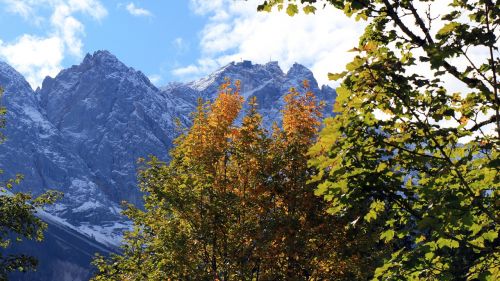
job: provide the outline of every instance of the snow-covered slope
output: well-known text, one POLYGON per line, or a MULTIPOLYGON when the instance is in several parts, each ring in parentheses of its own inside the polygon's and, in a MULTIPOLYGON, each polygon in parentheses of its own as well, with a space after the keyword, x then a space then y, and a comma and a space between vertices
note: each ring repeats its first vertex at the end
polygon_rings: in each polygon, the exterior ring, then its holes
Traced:
POLYGON ((20 74, 7 64, 0 62, 0 85, 6 90, 2 103, 8 108, 6 135, 9 140, 0 146, 0 168, 6 171, 3 179, 18 173, 24 174, 25 179, 19 189, 37 194, 49 189, 56 189, 64 192, 65 198, 47 210, 47 217, 74 230, 105 244, 116 245, 119 241, 121 232, 131 226, 120 214, 120 203, 124 200, 140 205, 142 198, 136 184, 137 158, 153 155, 167 161, 168 152, 177 133, 175 119, 179 119, 184 126, 190 126, 190 113, 195 109, 198 98, 214 100, 224 79, 241 80, 242 95, 247 99, 255 95, 267 126, 278 120, 284 97, 290 87, 300 88, 304 79, 309 80, 313 92, 331 106, 324 110, 329 114, 335 97, 335 91, 326 85, 320 89, 311 71, 299 64, 295 64, 285 74, 275 61, 262 65, 247 61, 229 64, 203 79, 188 83, 171 83, 159 89, 152 84, 143 73, 125 65, 107 51, 98 51, 86 56, 81 64, 63 70, 54 78, 46 77, 41 88, 34 91, 20 74))
POLYGON ((33 272, 23 273, 10 273, 7 280, 27 281, 86 281, 93 276, 95 269, 90 265, 97 252, 103 255, 107 256, 112 253, 118 253, 116 247, 100 243, 99 241, 82 233, 67 223, 61 222, 59 218, 43 212, 39 215, 48 223, 48 228, 44 234, 44 242, 24 241, 20 243, 14 243, 12 247, 8 248, 6 254, 22 253, 23 254, 36 256, 38 260, 37 270, 33 272))
POLYGON ((178 87, 190 88, 196 92, 198 97, 213 100, 217 95, 219 86, 228 78, 232 81, 241 80, 241 93, 246 100, 254 96, 256 97, 259 109, 264 118, 264 123, 269 129, 274 121, 279 121, 280 117, 280 111, 283 107, 284 103, 283 99, 291 87, 303 90, 303 80, 309 80, 310 88, 315 94, 319 100, 324 100, 327 105, 324 110, 325 115, 331 115, 333 102, 336 96, 335 91, 331 88, 327 86, 319 88, 316 80, 312 72, 305 67, 297 63, 293 65, 286 74, 282 71, 277 62, 270 62, 264 65, 258 64, 254 64, 249 61, 243 61, 237 63, 233 62, 221 68, 205 78, 185 84, 178 84, 178 87))
MULTIPOLYGON (((94 172, 77 152, 67 136, 48 118, 47 113, 28 84, 20 74, 4 63, 0 63, 0 84, 5 90, 2 102, 9 109, 6 117, 7 125, 4 133, 7 137, 7 141, 0 146, 0 168, 6 172, 2 175, 2 180, 13 177, 18 173, 24 174, 24 180, 17 190, 28 191, 38 195, 48 189, 55 189, 63 191, 65 195, 63 199, 49 209, 49 212, 77 228, 84 227, 88 231, 87 224, 112 225, 116 223, 127 224, 126 220, 120 215, 119 204, 107 196, 98 182, 94 172), (89 204, 95 204, 88 209, 89 204)), ((118 243, 117 237, 125 227, 118 227, 114 229, 106 229, 104 237, 109 238, 109 244, 118 243)))
MULTIPOLYGON (((140 72, 126 66, 108 52, 101 51, 91 55, 87 55, 81 64, 64 70, 54 78, 46 78, 37 94, 40 100, 40 104, 49 121, 55 126, 77 155, 91 171, 91 181, 106 197, 115 202, 125 200, 139 204, 141 197, 136 188, 136 160, 149 154, 161 155, 166 154, 171 144, 171 138, 175 131, 172 115, 173 101, 163 94, 140 72)), ((92 205, 97 207, 108 206, 97 201, 92 205)), ((89 209, 81 205, 78 211, 84 212, 89 209)))

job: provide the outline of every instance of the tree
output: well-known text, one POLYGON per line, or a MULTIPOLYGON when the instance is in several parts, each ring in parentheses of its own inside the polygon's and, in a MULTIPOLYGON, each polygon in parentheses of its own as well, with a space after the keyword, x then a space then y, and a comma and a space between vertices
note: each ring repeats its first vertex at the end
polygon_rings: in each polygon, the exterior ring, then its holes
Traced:
POLYGON ((467 1, 449 1, 446 11, 435 12, 437 1, 374 0, 316 0, 290 1, 264 1, 259 10, 284 9, 291 15, 298 12, 301 4, 305 13, 314 12, 318 3, 329 4, 344 11, 346 15, 367 21, 368 25, 353 51, 358 54, 342 73, 330 74, 331 79, 342 79, 335 105, 336 117, 328 119, 317 143, 310 152, 315 159, 310 163, 321 171, 315 178, 320 184, 316 192, 330 202, 330 212, 338 216, 346 216, 351 212, 364 212, 363 219, 369 222, 380 220, 381 214, 385 221, 385 229, 380 238, 396 245, 392 256, 376 272, 375 279, 394 280, 494 280, 499 278, 500 271, 498 194, 499 196, 499 148, 500 126, 498 80, 500 62, 497 47, 500 6, 498 1, 485 0, 467 1), (461 91, 451 90, 458 85, 461 91))
MULTIPOLYGON (((36 216, 37 209, 53 202, 59 198, 61 194, 53 191, 49 191, 36 198, 27 193, 12 193, 13 186, 20 183, 22 179, 22 175, 16 175, 15 179, 10 179, 4 182, 0 182, 0 248, 6 249, 11 245, 13 241, 20 242, 25 239, 40 241, 43 239, 43 232, 47 227, 46 223, 36 216)), ((4 255, 4 253, 0 253, 0 280, 7 280, 7 276, 10 272, 17 271, 24 272, 35 269, 37 264, 36 258, 23 254, 18 254, 4 255)), ((6 111, 5 107, 0 107, 0 128, 5 128, 5 117, 6 111)), ((5 136, 0 132, 0 144, 5 140, 5 136)), ((3 94, 3 89, 0 87, 0 99, 3 94)))
POLYGON ((314 184, 308 183, 309 177, 315 170, 307 166, 309 146, 314 142, 319 126, 319 107, 310 91, 303 95, 293 88, 285 99, 286 105, 283 111, 283 129, 275 126, 271 134, 262 128, 262 118, 258 112, 256 98, 251 99, 241 122, 236 122, 244 103, 239 93, 239 81, 233 86, 228 82, 222 86, 218 98, 212 103, 199 103, 192 127, 176 140, 169 165, 152 158, 140 173, 141 188, 145 192, 146 210, 142 211, 130 206, 126 213, 135 223, 135 230, 127 234, 123 255, 115 255, 109 261, 99 255, 95 261, 100 273, 93 280, 315 280, 336 277, 347 280, 368 274, 362 268, 371 266, 372 260, 379 253, 370 234, 344 229, 334 217, 323 216, 328 204, 314 195, 314 184), (354 246, 348 251, 342 251, 348 243, 354 246), (353 236, 363 238, 352 242, 353 236))
POLYGON ((384 253, 375 243, 378 226, 374 226, 369 230, 363 226, 357 229, 347 227, 345 219, 326 215, 328 204, 313 194, 317 184, 310 181, 311 176, 316 175, 316 169, 308 166, 309 157, 308 150, 315 141, 321 122, 321 109, 309 87, 308 81, 304 81, 304 95, 293 87, 285 98, 282 129, 274 128, 271 147, 272 163, 277 168, 273 174, 273 183, 268 187, 271 192, 273 206, 270 220, 275 225, 266 228, 272 235, 271 247, 267 251, 271 254, 263 266, 268 268, 262 280, 365 280, 372 275, 372 271, 377 265, 384 253))

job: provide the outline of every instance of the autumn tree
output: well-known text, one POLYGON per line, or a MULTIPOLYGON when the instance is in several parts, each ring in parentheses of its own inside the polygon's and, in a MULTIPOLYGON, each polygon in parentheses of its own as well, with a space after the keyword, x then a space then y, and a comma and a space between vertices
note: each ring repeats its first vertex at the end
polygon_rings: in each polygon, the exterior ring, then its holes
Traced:
POLYGON ((314 178, 320 184, 316 192, 330 203, 330 213, 343 217, 353 212, 363 211, 361 218, 368 222, 385 221, 385 229, 380 238, 396 245, 393 254, 375 273, 376 280, 495 280, 500 277, 499 226, 499 145, 500 127, 498 83, 499 61, 497 44, 500 6, 498 1, 485 0, 467 1, 446 1, 444 9, 438 9, 445 1, 337 0, 271 1, 260 4, 259 9, 270 11, 275 6, 293 15, 301 10, 307 13, 314 13, 319 4, 331 5, 368 24, 358 46, 351 51, 358 53, 344 72, 330 75, 331 79, 342 81, 335 105, 336 117, 328 119, 317 143, 310 152, 314 159, 311 164, 321 172, 314 178))
MULTIPOLYGON (((140 280, 226 280, 230 277, 237 276, 244 279, 255 271, 251 259, 253 243, 248 237, 253 228, 246 219, 252 212, 244 189, 253 187, 254 183, 242 181, 237 184, 242 175, 233 165, 238 165, 238 158, 247 152, 239 149, 237 145, 232 145, 233 139, 244 138, 250 143, 260 144, 251 140, 254 136, 251 128, 238 132, 234 124, 241 110, 243 99, 239 94, 239 85, 231 86, 229 82, 222 86, 218 98, 213 102, 199 103, 192 127, 179 137, 175 142, 175 148, 170 152, 171 160, 169 164, 159 163, 154 158, 148 162, 147 168, 140 172, 141 187, 147 194, 144 212, 132 207, 126 213, 134 220, 136 227, 135 231, 128 234, 125 247, 125 253, 122 257, 116 256, 114 260, 120 260, 117 268, 110 268, 102 259, 96 261, 102 273, 95 280, 106 280, 110 278, 140 280)), ((242 167, 249 174, 260 165, 254 162, 255 166, 242 167)), ((244 120, 244 129, 247 119, 253 117, 249 116, 244 120)), ((257 153, 258 147, 253 149, 257 153)))
POLYGON ((365 280, 373 274, 370 270, 375 268, 383 253, 374 242, 376 240, 377 227, 373 227, 369 233, 366 228, 354 229, 345 226, 345 222, 336 217, 326 215, 328 204, 313 194, 318 184, 310 182, 311 177, 316 173, 316 169, 308 166, 308 150, 315 141, 321 122, 321 108, 309 88, 308 82, 304 81, 304 95, 293 87, 285 98, 282 128, 275 127, 273 131, 273 141, 270 148, 271 162, 275 168, 268 189, 272 196, 271 219, 272 225, 266 227, 271 234, 271 239, 268 244, 268 255, 261 255, 269 259, 262 264, 267 269, 261 280, 365 280))
POLYGON ((292 89, 285 99, 282 128, 275 126, 271 133, 262 128, 262 116, 258 113, 256 98, 250 99, 245 113, 240 117, 243 104, 238 82, 233 86, 227 81, 215 102, 200 103, 194 117, 193 125, 176 140, 169 165, 152 158, 140 173, 141 189, 146 192, 144 212, 130 205, 126 214, 135 222, 135 230, 126 235, 123 255, 115 255, 109 260, 99 256, 95 262, 100 272, 93 280, 317 280, 330 278, 351 280, 371 273, 362 270, 373 266, 373 259, 379 252, 370 233, 347 230, 335 218, 323 215, 329 205, 314 195, 315 184, 307 182, 315 170, 307 165, 309 147, 315 140, 320 123, 318 104, 306 85, 306 95, 292 89), (343 251, 349 243, 354 246, 347 251, 343 251), (364 239, 351 241, 356 235, 364 239))
MULTIPOLYGON (((18 192, 14 193, 12 191, 15 184, 19 184, 22 179, 22 175, 18 175, 14 178, 0 182, 0 248, 7 249, 14 243, 20 242, 24 239, 40 241, 43 239, 43 231, 47 228, 47 224, 43 222, 40 218, 36 216, 37 210, 48 204, 52 203, 62 195, 58 192, 50 191, 40 196, 35 198, 31 194, 18 192)), ((0 280, 7 280, 8 274, 15 271, 25 272, 36 268, 38 262, 36 258, 25 254, 4 254, 4 252, 0 252, 0 280)), ((0 129, 5 127, 5 120, 6 108, 0 106, 0 129)), ((5 137, 0 131, 0 143, 5 142, 5 137)), ((4 90, 0 87, 0 100, 4 90)), ((4 173, 0 168, 0 175, 4 173)))

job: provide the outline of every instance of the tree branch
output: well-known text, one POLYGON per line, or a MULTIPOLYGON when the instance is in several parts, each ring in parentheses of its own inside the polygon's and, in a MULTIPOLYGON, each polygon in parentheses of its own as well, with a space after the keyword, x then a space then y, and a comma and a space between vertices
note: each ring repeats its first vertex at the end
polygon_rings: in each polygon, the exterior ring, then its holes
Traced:
POLYGON ((493 87, 495 87, 495 85, 488 79, 487 78, 484 73, 479 70, 472 60, 471 60, 467 54, 468 47, 465 51, 461 50, 460 50, 461 52, 468 61, 471 67, 486 81, 493 87))
MULTIPOLYGON (((424 34, 426 35, 425 40, 414 33, 402 22, 397 13, 394 9, 389 0, 383 0, 383 2, 386 7, 388 15, 395 23, 406 35, 410 37, 414 44, 416 44, 421 47, 422 47, 429 57, 434 56, 429 52, 437 47, 430 35, 429 31, 418 14, 417 15, 417 23, 421 22, 424 34), (429 42, 425 41, 428 40, 429 42)), ((455 66, 450 65, 448 62, 443 59, 441 62, 441 66, 445 68, 448 72, 461 81, 462 81, 468 86, 473 88, 477 88, 486 93, 490 93, 490 91, 486 85, 480 79, 472 78, 462 75, 455 66)))
POLYGON ((499 121, 499 117, 498 115, 494 115, 489 119, 478 123, 471 128, 469 129, 472 133, 473 132, 481 128, 486 125, 497 122, 499 121))
MULTIPOLYGON (((494 91, 496 116, 497 132, 498 139, 500 139, 500 101, 498 95, 498 86, 496 72, 496 66, 494 57, 493 52, 493 44, 489 44, 488 46, 490 55, 490 65, 493 75, 493 80, 494 86, 493 84, 494 91)), ((494 7, 490 0, 485 5, 486 14, 485 18, 487 30, 488 34, 492 34, 494 35, 490 28, 489 19, 490 5, 494 7)))
POLYGON ((434 45, 434 41, 431 35, 429 30, 426 26, 424 22, 414 7, 411 1, 408 1, 408 7, 413 15, 415 19, 417 24, 423 32, 424 33, 427 40, 430 45, 434 45))

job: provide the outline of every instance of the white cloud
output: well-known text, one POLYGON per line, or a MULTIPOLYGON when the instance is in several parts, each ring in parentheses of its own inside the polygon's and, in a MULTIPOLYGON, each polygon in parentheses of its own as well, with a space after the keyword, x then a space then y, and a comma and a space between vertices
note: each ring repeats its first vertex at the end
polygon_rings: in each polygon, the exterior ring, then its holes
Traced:
POLYGON ((96 20, 100 20, 107 16, 108 12, 107 11, 101 3, 97 0, 69 0, 68 5, 74 12, 79 11, 87 14, 91 16, 96 20))
POLYGON ((213 71, 224 64, 222 63, 218 63, 215 59, 209 58, 199 58, 196 64, 192 64, 187 66, 180 67, 172 70, 172 74, 186 80, 191 79, 198 78, 213 71))
POLYGON ((39 85, 46 75, 54 76, 59 72, 61 63, 64 46, 63 42, 56 36, 44 38, 28 35, 22 35, 16 42, 4 44, 4 43, 0 41, 0 56, 7 59, 8 62, 17 70, 21 73, 24 74, 27 80, 32 86, 39 85))
POLYGON ((26 20, 35 24, 39 24, 46 19, 36 14, 43 9, 50 9, 51 13, 50 17, 43 28, 49 30, 44 36, 37 36, 30 34, 23 34, 15 40, 11 42, 2 42, 0 45, 0 59, 4 59, 8 63, 14 67, 26 77, 28 81, 34 88, 40 85, 45 76, 53 76, 62 68, 61 63, 67 53, 79 59, 82 55, 82 49, 83 45, 82 38, 84 35, 84 25, 77 17, 82 15, 89 16, 98 21, 107 16, 107 11, 101 3, 97 0, 0 0, 0 1, 6 5, 6 10, 14 14, 18 14, 26 20))
POLYGON ((186 77, 197 76, 206 73, 212 69, 212 68, 207 69, 199 65, 196 65, 192 64, 187 66, 174 69, 172 72, 175 75, 181 77, 186 77))
POLYGON ((148 78, 152 84, 156 85, 160 85, 159 84, 162 80, 162 79, 161 75, 157 74, 153 74, 149 76, 148 77, 148 78))
POLYGON ((143 8, 136 7, 134 3, 130 2, 130 3, 126 5, 126 9, 131 15, 141 17, 141 16, 146 17, 150 17, 154 15, 150 12, 150 11, 143 8))
POLYGON ((286 13, 277 11, 270 13, 256 12, 257 5, 263 1, 257 0, 242 1, 224 0, 191 0, 191 9, 196 13, 208 17, 208 21, 201 33, 200 45, 202 52, 198 61, 194 64, 174 69, 172 73, 181 78, 194 78, 202 76, 230 62, 245 59, 251 60, 257 63, 265 63, 271 60, 278 61, 285 72, 295 62, 303 64, 312 70, 320 84, 332 83, 327 80, 327 73, 341 71, 354 55, 346 51, 357 45, 358 36, 362 34, 364 26, 358 22, 348 18, 341 12, 329 6, 318 9, 315 15, 308 15, 300 14, 290 18, 286 13))
POLYGON ((210 1, 196 0, 190 0, 190 9, 196 13, 197 14, 201 15, 205 15, 209 13, 211 13, 218 10, 219 8, 223 6, 223 1, 225 0, 214 0, 210 1))
POLYGON ((32 8, 26 1, 14 0, 1 0, 0 2, 2 2, 7 5, 7 11, 11 12, 12 13, 17 14, 21 16, 26 19, 30 18, 34 13, 33 9, 32 8))

